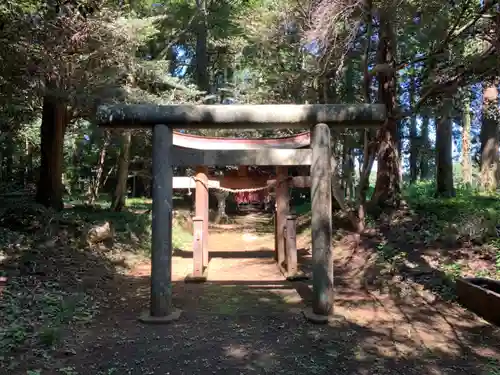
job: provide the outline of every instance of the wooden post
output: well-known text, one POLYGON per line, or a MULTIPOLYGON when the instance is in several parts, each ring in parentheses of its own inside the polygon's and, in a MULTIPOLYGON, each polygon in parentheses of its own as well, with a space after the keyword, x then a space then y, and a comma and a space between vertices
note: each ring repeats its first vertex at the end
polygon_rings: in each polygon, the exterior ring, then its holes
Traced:
POLYGON ((288 215, 286 219, 286 255, 287 275, 287 279, 292 279, 298 274, 297 261, 296 231, 296 215, 288 215))
POLYGON ((289 212, 289 200, 288 185, 286 179, 288 175, 288 171, 287 167, 280 166, 276 168, 277 179, 276 194, 276 239, 277 243, 276 254, 278 266, 282 268, 285 262, 285 234, 286 218, 289 212))
POLYGON ((312 132, 311 144, 312 150, 311 180, 312 220, 312 249, 313 271, 313 312, 315 315, 326 316, 333 314, 334 292, 333 253, 331 248, 332 234, 332 191, 331 186, 330 131, 329 127, 325 124, 320 123, 315 126, 312 132))
POLYGON ((204 268, 203 258, 204 254, 204 243, 203 239, 204 225, 204 219, 201 217, 194 217, 193 220, 193 271, 192 278, 199 278, 203 276, 204 268))
POLYGON ((276 204, 275 202, 274 213, 274 258, 277 263, 278 260, 278 216, 276 208, 276 204))
POLYGON ((202 232, 203 248, 203 255, 202 262, 204 268, 208 266, 209 257, 208 248, 208 243, 209 211, 209 203, 208 180, 208 167, 204 166, 198 166, 196 169, 196 181, 195 204, 195 216, 203 219, 203 224, 202 232))
POLYGON ((238 172, 237 170, 238 177, 248 177, 249 167, 247 166, 238 166, 238 172))
POLYGON ((152 196, 153 200, 152 207, 152 238, 151 261, 151 296, 149 313, 139 317, 142 322, 168 322, 179 318, 180 310, 174 310, 172 306, 172 285, 171 281, 172 263, 172 187, 173 175, 171 163, 171 151, 173 147, 173 138, 172 129, 165 125, 155 125, 153 131, 153 152, 152 163, 153 177, 152 196))

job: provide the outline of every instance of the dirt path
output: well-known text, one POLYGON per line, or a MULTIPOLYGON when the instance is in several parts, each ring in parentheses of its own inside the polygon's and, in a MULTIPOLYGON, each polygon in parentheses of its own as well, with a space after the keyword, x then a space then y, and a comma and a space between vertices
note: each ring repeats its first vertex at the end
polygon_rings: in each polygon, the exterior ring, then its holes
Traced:
MULTIPOLYGON (((182 280, 191 269, 191 260, 187 251, 176 254, 174 261, 174 304, 184 310, 182 319, 170 325, 150 326, 137 323, 137 315, 147 307, 149 294, 149 264, 140 266, 123 279, 114 280, 118 290, 117 298, 104 315, 77 338, 77 355, 64 360, 65 366, 73 368, 78 374, 274 374, 455 374, 494 374, 492 361, 500 361, 500 337, 498 330, 457 306, 438 301, 410 288, 396 293, 367 291, 360 275, 367 260, 367 250, 348 243, 336 247, 336 319, 329 326, 317 326, 307 323, 299 312, 311 299, 310 283, 290 283, 285 281, 272 260, 274 241, 269 233, 244 230, 212 233, 210 238, 211 256, 208 282, 204 284, 185 284, 182 280)), ((309 271, 310 253, 302 249, 300 259, 304 270, 309 271)))

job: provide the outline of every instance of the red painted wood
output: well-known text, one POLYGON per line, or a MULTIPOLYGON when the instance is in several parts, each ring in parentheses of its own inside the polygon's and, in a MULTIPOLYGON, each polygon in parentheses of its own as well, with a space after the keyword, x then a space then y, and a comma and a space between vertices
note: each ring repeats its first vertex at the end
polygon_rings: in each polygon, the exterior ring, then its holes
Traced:
POLYGON ((196 178, 195 203, 195 216, 203 218, 203 225, 202 229, 203 233, 203 266, 208 266, 208 240, 209 232, 208 234, 209 222, 209 193, 207 188, 208 182, 208 168, 204 166, 200 166, 196 168, 196 178))
POLYGON ((226 150, 233 149, 237 150, 244 149, 256 149, 277 148, 281 148, 285 149, 290 148, 294 149, 306 147, 310 145, 310 132, 301 133, 293 136, 276 138, 261 138, 257 139, 237 138, 207 137, 185 134, 177 132, 174 132, 173 139, 174 146, 204 150, 226 150))
POLYGON ((296 275, 298 270, 297 263, 297 256, 296 233, 296 216, 292 215, 288 215, 286 219, 286 261, 287 277, 292 277, 296 275))
POLYGON ((203 238, 203 223, 204 221, 202 217, 194 217, 193 220, 193 228, 194 232, 193 239, 193 277, 202 277, 204 270, 204 264, 203 255, 204 251, 203 238))

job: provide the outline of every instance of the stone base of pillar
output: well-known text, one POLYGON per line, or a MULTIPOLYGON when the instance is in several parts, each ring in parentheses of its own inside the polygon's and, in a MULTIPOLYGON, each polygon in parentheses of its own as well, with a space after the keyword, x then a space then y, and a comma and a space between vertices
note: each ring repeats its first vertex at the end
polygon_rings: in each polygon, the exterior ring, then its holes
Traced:
POLYGON ((138 319, 141 323, 148 324, 166 324, 179 320, 182 314, 182 311, 178 309, 173 309, 171 313, 165 316, 151 316, 150 312, 149 311, 142 314, 138 317, 138 319))
POLYGON ((302 313, 306 319, 310 322, 314 324, 328 324, 336 322, 340 322, 345 321, 345 318, 342 316, 332 314, 330 315, 320 315, 313 312, 312 308, 307 308, 303 310, 302 309, 302 313))
POLYGON ((208 277, 208 268, 205 268, 205 269, 202 275, 198 276, 193 276, 192 274, 188 274, 184 279, 184 282, 187 283, 203 283, 207 281, 208 277))
POLYGON ((289 274, 285 275, 287 280, 290 281, 300 281, 309 280, 309 276, 305 274, 305 273, 301 271, 298 271, 293 274, 289 274))

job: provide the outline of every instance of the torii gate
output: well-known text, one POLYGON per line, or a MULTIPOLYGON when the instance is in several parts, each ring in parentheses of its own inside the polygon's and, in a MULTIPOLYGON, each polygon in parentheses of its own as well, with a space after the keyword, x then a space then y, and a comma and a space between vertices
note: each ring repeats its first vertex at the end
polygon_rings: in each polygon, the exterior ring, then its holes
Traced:
POLYGON ((359 127, 363 128, 382 125, 386 119, 385 105, 289 105, 123 105, 101 106, 97 112, 97 119, 100 126, 118 128, 153 128, 153 181, 151 275, 151 296, 149 312, 139 318, 144 322, 168 322, 180 318, 181 312, 172 306, 172 203, 173 165, 270 165, 274 166, 311 165, 312 252, 313 272, 313 297, 312 310, 303 311, 306 318, 316 323, 326 322, 333 313, 334 285, 332 237, 331 140, 329 127, 359 127), (203 150, 173 149, 173 128, 204 128, 213 129, 228 128, 311 128, 311 149, 217 150, 203 150))
MULTIPOLYGON (((233 190, 246 189, 269 189, 274 188, 276 195, 275 234, 275 258, 281 272, 290 280, 295 280, 304 277, 297 269, 296 247, 291 241, 295 241, 295 221, 293 215, 289 215, 289 193, 288 168, 281 166, 276 167, 276 180, 270 181, 266 178, 254 179, 247 178, 247 166, 238 166, 238 176, 208 177, 208 166, 196 166, 196 177, 173 177, 173 189, 195 189, 194 243, 193 248, 193 272, 185 278, 187 282, 201 282, 207 279, 207 270, 209 258, 208 241, 209 234, 208 229, 209 225, 208 212, 209 188, 233 190), (290 239, 285 238, 285 233, 290 234, 290 239)), ((286 137, 257 139, 206 137, 173 132, 173 144, 175 149, 206 150, 253 150, 276 149, 298 149, 310 146, 310 132, 309 131, 286 137)))

